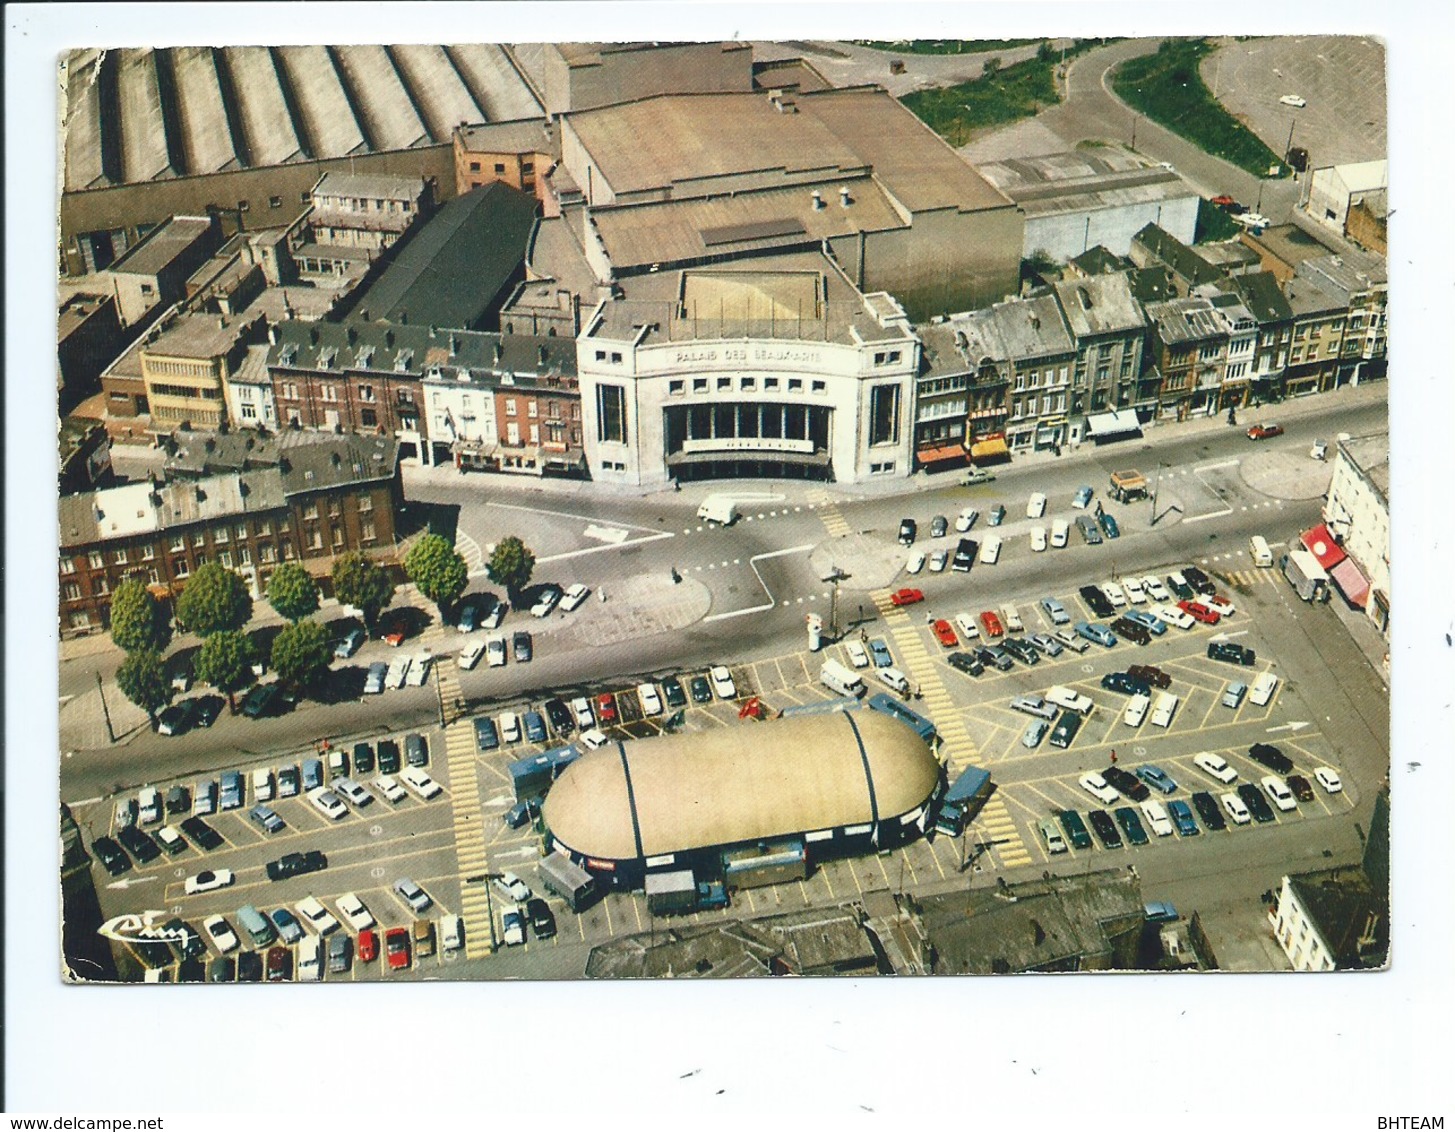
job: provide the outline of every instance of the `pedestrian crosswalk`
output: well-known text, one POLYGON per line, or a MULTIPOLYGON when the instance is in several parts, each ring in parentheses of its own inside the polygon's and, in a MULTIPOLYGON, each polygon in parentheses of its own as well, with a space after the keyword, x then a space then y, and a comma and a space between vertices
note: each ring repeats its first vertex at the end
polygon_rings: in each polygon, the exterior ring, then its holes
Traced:
POLYGON ((484 875, 489 871, 475 762, 476 748, 473 724, 463 717, 464 703, 452 642, 435 609, 416 591, 410 590, 410 601, 432 617, 420 640, 435 658, 435 671, 442 718, 447 722, 444 731, 445 761, 453 811, 452 822, 461 886, 461 904, 459 912, 466 924, 466 958, 479 958, 493 953, 489 903, 484 882, 466 883, 465 877, 484 875))
MULTIPOLYGON (((934 722, 939 736, 939 756, 947 767, 950 780, 979 757, 979 753, 941 677, 942 668, 926 647, 924 634, 906 609, 892 605, 888 589, 873 592, 871 596, 893 641, 898 664, 922 699, 924 710, 934 722)), ((1006 867, 1031 863, 1031 858, 1004 804, 993 797, 974 822, 984 835, 979 839, 991 843, 996 858, 1006 867)))

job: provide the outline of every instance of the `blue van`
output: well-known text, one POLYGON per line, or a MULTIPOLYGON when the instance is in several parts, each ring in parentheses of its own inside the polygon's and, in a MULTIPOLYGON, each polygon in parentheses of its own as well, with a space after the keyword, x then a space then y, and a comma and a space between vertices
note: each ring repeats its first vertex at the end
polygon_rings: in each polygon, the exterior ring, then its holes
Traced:
POLYGON ((220 804, 220 810, 226 810, 239 808, 243 805, 245 785, 242 773, 237 771, 229 771, 221 775, 220 804))

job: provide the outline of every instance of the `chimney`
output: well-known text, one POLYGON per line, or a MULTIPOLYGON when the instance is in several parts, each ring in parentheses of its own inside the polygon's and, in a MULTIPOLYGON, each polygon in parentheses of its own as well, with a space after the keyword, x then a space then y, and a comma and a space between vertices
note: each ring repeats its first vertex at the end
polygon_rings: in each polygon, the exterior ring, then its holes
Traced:
POLYGON ((497 338, 495 345, 494 356, 495 365, 500 365, 503 361, 503 340, 497 338))
POLYGON ((392 330, 386 331, 385 340, 386 348, 392 348, 394 344, 394 334, 392 330))
POLYGON ((340 453, 335 450, 331 455, 331 462, 335 468, 341 467, 342 463, 342 459, 340 453))
POLYGON ((278 341, 277 326, 270 324, 268 328, 268 340, 270 345, 277 345, 278 341))
POLYGON ((408 314, 407 309, 402 309, 399 311, 398 320, 402 325, 408 325, 408 314))
POLYGON ((347 331, 347 340, 350 345, 352 345, 356 343, 358 335, 357 330, 354 326, 350 326, 347 331))
POLYGON ((548 356, 545 344, 538 346, 538 367, 543 368, 547 365, 548 356))
POLYGON ((821 192, 817 189, 813 189, 811 195, 813 210, 817 211, 824 208, 824 203, 821 192))
POLYGON ((310 343, 316 345, 319 341, 319 330, 315 327, 310 329, 310 343))
POLYGON ((840 202, 842 207, 847 208, 853 202, 848 188, 845 186, 839 188, 840 202))

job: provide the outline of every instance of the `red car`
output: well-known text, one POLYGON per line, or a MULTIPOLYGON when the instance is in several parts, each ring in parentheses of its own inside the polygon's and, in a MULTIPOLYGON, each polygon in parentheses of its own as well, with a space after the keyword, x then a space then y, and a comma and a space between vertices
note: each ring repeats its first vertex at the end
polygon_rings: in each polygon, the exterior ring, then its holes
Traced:
POLYGON ((1259 440, 1283 435, 1284 430, 1279 424, 1266 424, 1260 423, 1248 428, 1246 435, 1251 440, 1259 440))
POLYGON ((373 929, 363 929, 358 936, 357 957, 362 962, 371 962, 378 956, 378 937, 373 929))
POLYGON ((997 614, 991 611, 983 611, 979 616, 986 638, 1001 638, 1004 634, 1004 630, 997 614))
POLYGON ((933 630, 940 643, 947 648, 957 647, 959 643, 957 635, 948 621, 942 619, 934 622, 933 630))
POLYGON ((395 615, 386 619, 380 626, 380 638, 390 645, 396 647, 401 645, 406 635, 406 625, 402 616, 395 615))
POLYGON ((603 725, 615 723, 618 717, 615 696, 609 693, 598 695, 596 704, 598 723, 603 725))
POLYGON ((385 936, 385 947, 389 969, 397 970, 409 968, 411 960, 409 934, 408 929, 401 927, 388 929, 385 936))
POLYGON ((1237 203, 1231 196, 1224 194, 1211 198, 1210 203, 1217 207, 1226 208, 1237 203))
POLYGON ((890 598, 891 604, 895 606, 905 606, 914 604, 924 601, 924 595, 920 589, 906 588, 894 592, 890 598))
POLYGON ((1178 607, 1198 621, 1210 625, 1217 625, 1222 615, 1197 601, 1183 600, 1178 603, 1178 607))

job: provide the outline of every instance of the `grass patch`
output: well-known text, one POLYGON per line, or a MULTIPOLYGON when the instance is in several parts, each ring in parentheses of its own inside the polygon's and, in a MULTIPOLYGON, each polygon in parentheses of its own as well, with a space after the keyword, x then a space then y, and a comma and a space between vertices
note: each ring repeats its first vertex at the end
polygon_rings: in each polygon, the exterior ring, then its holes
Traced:
POLYGON ((1197 63, 1213 49, 1211 44, 1201 39, 1174 39, 1165 41, 1155 54, 1125 61, 1112 76, 1112 85, 1117 95, 1137 111, 1213 155, 1228 161, 1253 175, 1264 178, 1270 165, 1282 165, 1282 160, 1263 141, 1224 109, 1202 82, 1197 63))
POLYGON ((953 55, 976 54, 992 51, 1005 50, 1043 41, 1036 39, 1006 39, 1002 40, 919 40, 897 41, 849 41, 855 45, 890 53, 917 55, 953 55))
MULTIPOLYGON (((902 104, 954 147, 966 144, 974 131, 1032 117, 1042 109, 1060 102, 1054 81, 1054 72, 1060 61, 1060 52, 1044 42, 1036 57, 1004 68, 988 65, 980 78, 951 86, 914 91, 901 97, 902 104)), ((1109 41, 1104 40, 1079 40, 1066 50, 1067 59, 1109 41)))
POLYGON ((1242 225, 1238 224, 1228 212, 1204 199, 1200 199, 1194 239, 1194 243, 1202 243, 1222 241, 1238 235, 1243 229, 1242 225))

